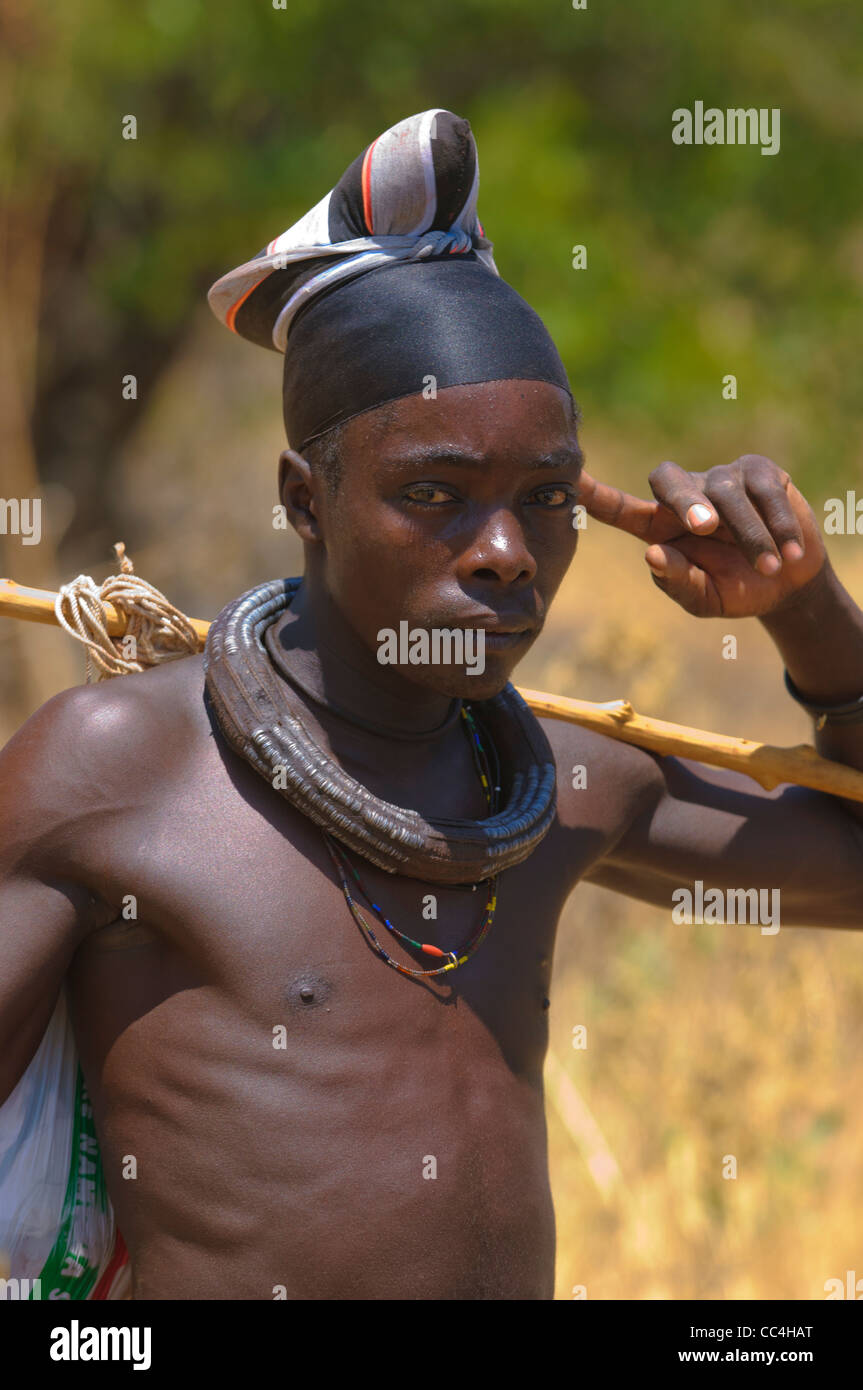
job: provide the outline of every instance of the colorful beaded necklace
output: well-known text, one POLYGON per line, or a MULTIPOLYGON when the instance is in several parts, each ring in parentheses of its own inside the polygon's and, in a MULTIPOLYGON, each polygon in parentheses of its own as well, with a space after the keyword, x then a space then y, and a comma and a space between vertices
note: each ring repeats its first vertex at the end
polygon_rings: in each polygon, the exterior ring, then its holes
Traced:
MULTIPOLYGON (((353 865, 349 861, 343 847, 326 831, 321 832, 334 863, 349 910, 369 943, 386 964, 404 975, 415 977, 433 977, 457 969, 471 958, 490 930, 497 906, 497 876, 491 877, 482 919, 471 935, 461 954, 419 941, 398 930, 369 895, 353 865), (347 874, 352 874, 365 901, 389 932, 404 942, 433 957, 448 958, 446 964, 429 970, 414 969, 400 964, 382 946, 352 893, 347 874)), ((467 706, 462 705, 461 714, 485 796, 490 816, 495 814, 498 808, 500 770, 493 743, 489 740, 496 770, 493 777, 488 756, 480 738, 475 718, 467 706)))

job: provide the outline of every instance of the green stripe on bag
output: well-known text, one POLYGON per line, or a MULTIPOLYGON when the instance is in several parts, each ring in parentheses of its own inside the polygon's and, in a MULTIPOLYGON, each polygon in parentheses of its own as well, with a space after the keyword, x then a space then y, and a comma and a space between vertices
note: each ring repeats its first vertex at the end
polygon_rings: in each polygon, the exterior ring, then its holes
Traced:
POLYGON ((102 1239, 98 1239, 91 1259, 90 1248, 110 1209, 91 1106, 80 1065, 77 1071, 75 1114, 68 1179, 59 1234, 39 1276, 47 1299, 86 1299, 95 1284, 104 1252, 102 1239))

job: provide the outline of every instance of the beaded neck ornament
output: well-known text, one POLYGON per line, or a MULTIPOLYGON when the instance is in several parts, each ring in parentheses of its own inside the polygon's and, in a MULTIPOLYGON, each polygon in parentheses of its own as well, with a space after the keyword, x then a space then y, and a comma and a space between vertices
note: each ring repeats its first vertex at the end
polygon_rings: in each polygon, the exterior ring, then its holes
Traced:
MULTIPOLYGON (((490 931, 497 907, 497 877, 490 879, 483 916, 461 952, 444 950, 432 944, 419 941, 398 930, 368 894, 355 867, 349 861, 332 836, 321 831, 334 864, 348 908, 370 946, 393 969, 407 976, 424 978, 446 974, 467 963, 490 931), (438 967, 424 970, 410 968, 396 961, 382 946, 352 893, 348 874, 353 877, 367 904, 391 934, 429 956, 447 961, 438 967)), ((494 814, 500 789, 495 783, 486 750, 481 741, 476 722, 469 708, 462 705, 460 715, 470 739, 475 764, 482 784, 490 814, 494 814)))

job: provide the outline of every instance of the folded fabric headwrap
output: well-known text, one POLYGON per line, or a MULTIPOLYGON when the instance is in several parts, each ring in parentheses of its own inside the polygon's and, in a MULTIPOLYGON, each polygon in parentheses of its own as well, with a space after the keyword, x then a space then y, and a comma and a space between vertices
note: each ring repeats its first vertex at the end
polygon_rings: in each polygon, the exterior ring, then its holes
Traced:
POLYGON ((312 439, 358 414, 398 398, 423 391, 432 376, 436 388, 503 379, 531 379, 551 382, 572 396, 564 367, 542 320, 499 275, 477 214, 479 174, 476 146, 468 122, 447 111, 434 108, 399 122, 364 149, 324 200, 253 258, 217 281, 208 292, 212 311, 236 334, 285 354, 284 405, 286 430, 292 446, 301 451, 312 439))

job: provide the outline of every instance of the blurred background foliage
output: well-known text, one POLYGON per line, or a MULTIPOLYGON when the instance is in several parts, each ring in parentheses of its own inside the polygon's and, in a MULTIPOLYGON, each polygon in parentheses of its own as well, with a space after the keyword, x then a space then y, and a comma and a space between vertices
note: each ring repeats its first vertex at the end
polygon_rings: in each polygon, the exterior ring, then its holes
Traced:
MULTIPOLYGON (((52 7, 0 0, 0 496, 44 497, 44 543, 0 537, 0 572, 43 588, 83 570, 101 578, 111 571, 111 542, 123 538, 140 572, 196 616, 208 616, 254 581, 301 568, 300 548, 270 526, 281 432, 280 359, 230 337, 208 312, 208 284, 299 218, 379 132, 411 112, 442 105, 470 119, 481 155, 480 213, 502 274, 541 312, 558 344, 584 414, 583 439, 591 472, 644 495, 647 472, 665 457, 699 469, 757 450, 786 465, 814 506, 861 485, 860 309, 863 290, 863 211, 859 176, 863 23, 859 6, 814 0, 594 4, 575 12, 567 0, 441 0, 427 6, 384 0, 290 0, 282 11, 267 0, 147 0, 132 7, 96 0, 52 7), (781 109, 781 152, 770 158, 753 146, 679 147, 671 142, 671 111, 694 104, 781 109), (737 376, 738 400, 722 400, 725 374, 737 376), (121 377, 136 375, 138 398, 123 400, 121 377), (587 270, 572 269, 574 245, 587 246, 587 270), (137 140, 122 139, 124 116, 136 116, 137 140)), ((671 927, 665 914, 588 887, 573 897, 562 924, 553 1001, 549 1123, 560 1238, 558 1296, 585 1282, 590 1297, 823 1297, 823 1280, 863 1266, 860 1108, 863 977, 857 934, 671 927), (589 1025, 587 1052, 569 1047, 576 1023, 589 1025), (722 1156, 739 1157, 739 1179, 721 1180, 722 1156)), ((809 724, 781 693, 779 663, 756 624, 698 624, 673 608, 650 583, 635 542, 590 526, 540 643, 517 674, 521 683, 604 700, 625 693, 646 713, 777 742, 809 739, 809 724), (738 634, 739 660, 720 659, 724 630, 738 634)), ((0 623, 0 738, 53 692, 82 678, 82 661, 58 632, 0 623)), ((863 593, 858 537, 830 540, 833 561, 858 599, 863 593)))

